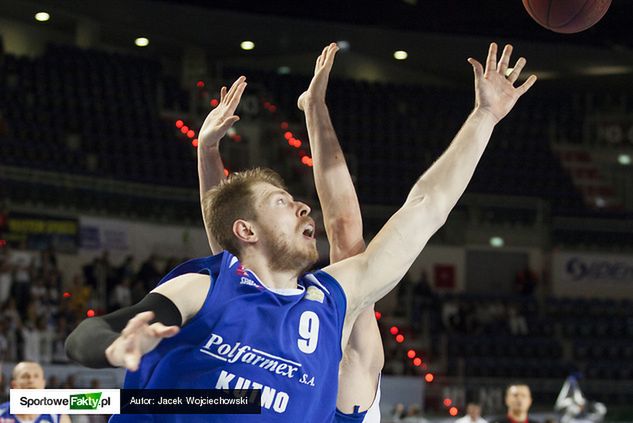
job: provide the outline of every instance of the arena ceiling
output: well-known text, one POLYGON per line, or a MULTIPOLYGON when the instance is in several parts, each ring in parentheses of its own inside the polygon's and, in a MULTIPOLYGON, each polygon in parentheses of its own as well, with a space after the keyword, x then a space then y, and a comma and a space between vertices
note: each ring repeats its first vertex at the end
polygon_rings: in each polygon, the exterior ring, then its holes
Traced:
POLYGON ((530 69, 558 82, 581 78, 587 83, 597 81, 602 84, 606 75, 610 82, 631 86, 633 81, 633 34, 630 30, 630 22, 633 17, 633 0, 614 0, 610 10, 599 24, 583 33, 570 35, 556 34, 541 27, 532 20, 523 8, 521 0, 372 0, 266 1, 234 0, 224 2, 195 0, 177 1, 136 0, 3 0, 0 4, 0 18, 17 19, 33 25, 33 12, 40 8, 51 10, 54 17, 47 25, 63 31, 73 31, 77 19, 99 24, 101 40, 109 45, 130 47, 130 40, 142 33, 152 40, 144 54, 181 55, 186 45, 206 49, 210 56, 224 63, 283 63, 287 60, 293 63, 293 71, 310 72, 314 55, 329 41, 347 40, 350 44, 349 59, 342 58, 335 72, 347 68, 347 75, 353 74, 353 70, 370 61, 384 68, 382 75, 389 74, 404 78, 403 82, 413 82, 419 75, 435 80, 470 83, 472 77, 465 59, 471 55, 483 59, 488 41, 511 42, 528 60, 530 69), (257 48, 248 54, 239 49, 239 42, 245 39, 255 40, 257 48), (406 61, 395 63, 391 54, 398 49, 408 50, 410 56, 406 61))

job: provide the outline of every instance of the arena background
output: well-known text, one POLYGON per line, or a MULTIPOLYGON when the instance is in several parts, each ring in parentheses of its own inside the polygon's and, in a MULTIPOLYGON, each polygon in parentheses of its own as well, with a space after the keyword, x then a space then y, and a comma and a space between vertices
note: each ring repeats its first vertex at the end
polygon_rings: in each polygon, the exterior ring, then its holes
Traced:
MULTIPOLYGON (((376 306, 387 356, 383 386, 383 421, 389 421, 394 403, 419 404, 428 420, 448 420, 463 413, 466 400, 481 401, 486 417, 504 414, 503 390, 508 381, 523 380, 533 389, 535 415, 554 418, 553 405, 567 375, 577 375, 585 397, 608 406, 607 421, 633 421, 633 225, 631 221, 633 206, 633 38, 630 32, 633 1, 615 0, 603 21, 583 33, 563 36, 544 29, 529 17, 519 0, 491 1, 327 1, 311 2, 27 1, 5 0, 0 3, 0 331, 4 397, 12 363, 26 358, 44 362, 50 387, 120 387, 121 371, 92 371, 69 364, 63 352, 63 340, 81 318, 106 312, 143 296, 166 270, 184 258, 209 254, 197 201, 195 134, 217 100, 219 88, 244 73, 250 82, 239 112, 242 119, 221 146, 228 172, 258 165, 274 167, 309 204, 316 206, 305 127, 295 99, 308 85, 316 56, 329 41, 341 45, 326 98, 361 199, 367 240, 404 199, 412 183, 446 147, 473 105, 472 72, 466 57, 485 58, 488 42, 510 43, 529 61, 525 73, 536 73, 540 80, 498 127, 464 197, 398 288, 376 306), (49 12, 48 22, 35 21, 36 12, 49 12), (408 52, 407 60, 394 60, 397 49, 408 52), (239 48, 245 40, 255 43, 252 51, 239 48), (149 39, 146 47, 135 46, 138 36, 149 39)), ((327 258, 327 243, 320 232, 320 251, 327 258)))

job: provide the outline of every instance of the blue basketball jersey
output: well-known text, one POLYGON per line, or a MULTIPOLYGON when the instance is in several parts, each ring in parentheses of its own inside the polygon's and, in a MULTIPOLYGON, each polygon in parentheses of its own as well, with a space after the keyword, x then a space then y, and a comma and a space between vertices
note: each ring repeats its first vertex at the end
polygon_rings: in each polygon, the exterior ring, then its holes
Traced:
MULTIPOLYGON (((0 423, 19 423, 21 422, 15 415, 11 414, 9 407, 10 403, 6 401, 6 403, 0 405, 0 423)), ((59 421, 60 415, 56 414, 55 415, 45 414, 41 414, 31 423, 58 423, 59 421)))
MULTIPOLYGON (((202 308, 173 338, 163 340, 156 349, 144 356, 138 372, 127 372, 124 388, 173 389, 182 388, 215 389, 262 389, 261 415, 153 415, 153 421, 186 422, 192 421, 225 422, 331 422, 335 415, 339 364, 342 355, 341 340, 346 304, 344 292, 336 280, 323 271, 306 274, 298 280, 297 289, 273 290, 266 287, 252 271, 244 268, 236 257, 226 251, 215 256, 191 260, 173 269, 160 283, 186 273, 209 273, 211 285, 202 308)), ((112 421, 138 421, 141 416, 129 415, 113 416, 112 421)))

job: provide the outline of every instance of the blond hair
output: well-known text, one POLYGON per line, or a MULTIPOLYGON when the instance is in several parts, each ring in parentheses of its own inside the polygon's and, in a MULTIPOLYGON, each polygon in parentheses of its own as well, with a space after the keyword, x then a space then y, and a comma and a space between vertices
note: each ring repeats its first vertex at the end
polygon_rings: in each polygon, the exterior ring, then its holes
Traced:
POLYGON ((269 183, 281 189, 286 189, 283 179, 273 170, 266 168, 256 168, 233 174, 205 193, 202 200, 204 216, 211 234, 220 247, 235 255, 239 255, 239 243, 233 232, 233 224, 237 219, 256 220, 255 201, 253 186, 258 183, 269 183))

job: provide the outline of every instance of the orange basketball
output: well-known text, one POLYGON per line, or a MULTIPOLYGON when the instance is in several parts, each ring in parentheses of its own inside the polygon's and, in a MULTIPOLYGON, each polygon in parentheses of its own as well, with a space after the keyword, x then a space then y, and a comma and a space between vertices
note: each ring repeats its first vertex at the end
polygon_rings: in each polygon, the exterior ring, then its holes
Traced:
POLYGON ((542 26, 552 31, 560 33, 576 33, 588 29, 599 21, 606 13, 611 3, 611 0, 523 0, 523 5, 533 19, 542 26))

